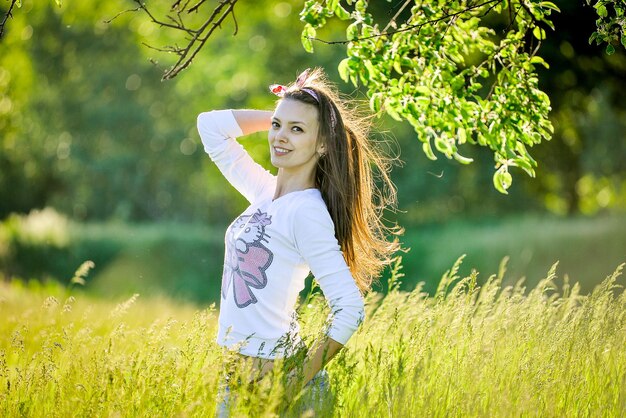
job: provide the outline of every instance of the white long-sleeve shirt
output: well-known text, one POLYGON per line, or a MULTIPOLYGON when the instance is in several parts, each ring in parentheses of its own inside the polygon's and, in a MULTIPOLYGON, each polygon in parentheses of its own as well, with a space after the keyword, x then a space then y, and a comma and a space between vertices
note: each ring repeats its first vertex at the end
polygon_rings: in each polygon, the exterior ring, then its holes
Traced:
POLYGON ((364 318, 363 299, 346 263, 335 235, 334 225, 319 189, 308 189, 291 192, 273 200, 276 187, 276 177, 255 162, 235 139, 243 134, 230 109, 201 113, 198 117, 198 128, 205 150, 229 182, 250 202, 250 206, 228 227, 225 237, 225 255, 221 294, 217 343, 246 355, 271 359, 291 354, 289 350, 300 342, 295 310, 298 294, 304 287, 305 278, 312 272, 331 308, 327 336, 344 345, 364 318))

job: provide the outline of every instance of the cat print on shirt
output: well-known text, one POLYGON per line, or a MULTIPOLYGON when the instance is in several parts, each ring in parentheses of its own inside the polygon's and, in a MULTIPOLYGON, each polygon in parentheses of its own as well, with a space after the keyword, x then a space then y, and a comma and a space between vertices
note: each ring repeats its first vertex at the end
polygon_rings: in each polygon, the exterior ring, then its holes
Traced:
POLYGON ((263 289, 267 284, 266 271, 273 261, 273 253, 263 244, 269 237, 265 231, 265 227, 271 224, 271 217, 260 210, 251 215, 243 215, 236 219, 228 229, 225 264, 222 280, 222 297, 226 298, 232 286, 232 293, 236 304, 239 308, 243 308, 258 301, 251 289, 263 289))

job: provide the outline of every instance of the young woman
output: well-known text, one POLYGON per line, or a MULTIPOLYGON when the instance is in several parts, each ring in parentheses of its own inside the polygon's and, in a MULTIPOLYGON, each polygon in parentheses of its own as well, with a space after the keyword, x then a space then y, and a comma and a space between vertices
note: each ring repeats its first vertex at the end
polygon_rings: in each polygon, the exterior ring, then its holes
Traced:
POLYGON ((323 339, 310 348, 300 368, 303 375, 299 385, 308 383, 344 345, 364 319, 364 305, 362 295, 399 247, 397 240, 388 240, 388 234, 400 234, 400 229, 386 227, 381 220, 383 209, 395 203, 395 190, 388 176, 389 160, 376 150, 367 139, 367 123, 345 107, 320 69, 301 73, 295 83, 288 86, 272 85, 270 90, 280 97, 274 111, 246 110, 222 110, 203 113, 198 116, 198 128, 205 150, 229 182, 250 201, 250 206, 227 228, 217 342, 221 345, 255 360, 255 368, 262 374, 272 368, 272 360, 292 356, 301 344, 295 312, 297 297, 310 270, 331 307, 328 328, 323 339), (276 177, 254 162, 235 138, 260 131, 267 131, 271 162, 278 170, 276 177), (384 188, 378 188, 374 179, 378 179, 384 188))

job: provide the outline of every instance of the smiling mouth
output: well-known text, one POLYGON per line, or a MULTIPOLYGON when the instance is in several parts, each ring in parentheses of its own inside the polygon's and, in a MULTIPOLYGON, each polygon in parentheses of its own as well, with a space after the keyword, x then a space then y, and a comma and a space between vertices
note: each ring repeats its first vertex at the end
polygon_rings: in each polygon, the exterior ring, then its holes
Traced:
POLYGON ((291 150, 286 149, 279 147, 274 147, 274 151, 277 156, 281 156, 285 155, 291 151, 291 150))

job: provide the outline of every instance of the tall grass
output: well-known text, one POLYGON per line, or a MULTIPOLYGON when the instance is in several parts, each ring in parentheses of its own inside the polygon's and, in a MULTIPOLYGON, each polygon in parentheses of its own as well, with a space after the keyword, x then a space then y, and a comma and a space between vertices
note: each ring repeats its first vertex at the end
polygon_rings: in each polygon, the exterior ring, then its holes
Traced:
MULTIPOLYGON (((460 260, 444 276, 434 297, 427 296, 420 286, 410 292, 399 292, 400 268, 396 266, 388 295, 370 294, 367 298, 368 318, 343 351, 327 366, 331 384, 324 403, 310 404, 306 390, 291 404, 284 403, 280 368, 251 387, 232 387, 233 416, 336 416, 340 417, 479 416, 626 416, 626 294, 616 283, 621 266, 589 295, 581 296, 578 285, 564 282, 557 287, 556 265, 537 286, 528 292, 520 281, 515 286, 503 286, 505 267, 479 288, 475 272, 464 278, 457 277, 460 260)), ((202 310, 161 299, 144 300, 134 296, 118 303, 92 299, 82 294, 71 295, 63 287, 14 282, 0 285, 0 412, 6 416, 213 416, 219 398, 219 388, 228 356, 215 344, 216 310, 212 307, 202 310)), ((305 340, 310 341, 325 320, 324 300, 315 296, 301 305, 301 319, 305 340)), ((245 374, 247 365, 239 365, 236 373, 245 374)))

